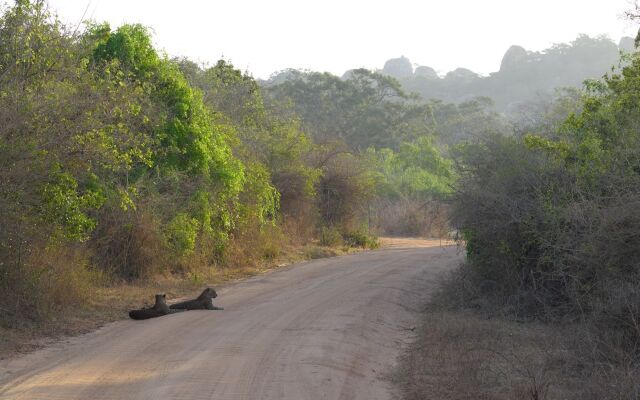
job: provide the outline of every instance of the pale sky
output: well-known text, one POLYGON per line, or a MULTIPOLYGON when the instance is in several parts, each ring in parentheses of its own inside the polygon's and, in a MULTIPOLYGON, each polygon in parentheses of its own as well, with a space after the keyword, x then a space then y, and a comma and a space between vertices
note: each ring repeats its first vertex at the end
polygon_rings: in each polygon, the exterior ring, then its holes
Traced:
POLYGON ((503 53, 514 43, 531 50, 541 50, 555 43, 572 41, 580 32, 591 36, 605 34, 617 43, 622 36, 635 36, 638 26, 623 19, 623 12, 632 8, 631 0, 444 0, 438 1, 320 0, 181 0, 49 0, 50 5, 66 22, 77 23, 88 5, 87 18, 110 22, 113 28, 125 23, 140 23, 153 28, 155 45, 172 56, 185 56, 196 61, 212 64, 222 57, 259 78, 266 78, 273 72, 289 67, 331 72, 338 75, 351 68, 381 68, 387 59, 405 55, 415 64, 431 66, 443 74, 460 66, 484 74, 498 70, 503 53))

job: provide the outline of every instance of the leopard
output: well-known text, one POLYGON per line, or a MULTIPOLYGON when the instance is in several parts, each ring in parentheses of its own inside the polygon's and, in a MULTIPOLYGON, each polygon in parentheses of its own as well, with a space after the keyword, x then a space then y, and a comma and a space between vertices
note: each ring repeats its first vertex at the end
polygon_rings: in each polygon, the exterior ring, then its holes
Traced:
POLYGON ((212 288, 206 288, 196 299, 192 300, 185 301, 173 304, 170 307, 170 309, 175 310, 224 310, 224 308, 214 306, 212 299, 217 297, 216 291, 212 288))
POLYGON ((129 311, 129 318, 136 320, 143 320, 163 316, 172 312, 166 302, 166 294, 155 294, 155 303, 153 307, 134 310, 129 311))

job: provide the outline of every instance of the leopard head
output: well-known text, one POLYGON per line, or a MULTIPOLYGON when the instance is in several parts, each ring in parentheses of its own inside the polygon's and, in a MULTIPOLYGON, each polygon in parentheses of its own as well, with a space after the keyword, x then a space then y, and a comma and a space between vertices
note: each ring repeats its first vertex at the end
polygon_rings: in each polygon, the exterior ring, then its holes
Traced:
POLYGON ((209 298, 216 298, 217 296, 217 295, 216 291, 212 288, 206 288, 199 297, 200 299, 209 298))
POLYGON ((155 301, 156 305, 162 304, 166 304, 166 294, 156 294, 155 297, 155 301))

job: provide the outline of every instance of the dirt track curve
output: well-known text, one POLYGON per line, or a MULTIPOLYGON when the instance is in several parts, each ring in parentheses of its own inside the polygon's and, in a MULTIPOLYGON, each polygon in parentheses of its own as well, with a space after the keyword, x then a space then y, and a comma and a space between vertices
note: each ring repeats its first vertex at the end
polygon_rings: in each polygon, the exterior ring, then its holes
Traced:
POLYGON ((290 399, 388 399, 392 395, 384 376, 393 365, 405 342, 409 340, 419 306, 434 286, 439 274, 454 267, 460 258, 455 246, 440 247, 436 242, 417 243, 434 247, 402 247, 413 245, 410 241, 377 251, 313 261, 220 287, 216 304, 225 307, 225 311, 192 311, 145 321, 125 320, 110 324, 97 331, 17 359, 0 361, 0 399, 94 400, 161 399, 181 400, 290 399))

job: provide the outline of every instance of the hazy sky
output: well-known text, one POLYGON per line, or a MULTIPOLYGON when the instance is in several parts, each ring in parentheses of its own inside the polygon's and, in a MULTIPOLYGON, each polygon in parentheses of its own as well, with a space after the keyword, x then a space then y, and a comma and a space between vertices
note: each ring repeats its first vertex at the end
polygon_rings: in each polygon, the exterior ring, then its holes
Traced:
POLYGON ((223 56, 239 68, 248 70, 256 77, 265 78, 275 71, 289 67, 328 71, 340 75, 349 68, 381 68, 387 59, 404 55, 416 64, 432 66, 441 74, 460 66, 485 74, 497 70, 504 53, 511 44, 518 44, 530 50, 541 50, 555 43, 572 41, 580 32, 591 35, 606 34, 617 43, 621 35, 634 36, 638 27, 623 19, 622 14, 633 6, 630 0, 457 0, 424 1, 332 0, 209 0, 49 0, 50 5, 66 22, 78 22, 88 5, 87 17, 100 21, 108 21, 115 27, 123 23, 141 23, 153 28, 155 44, 172 56, 186 56, 197 61, 212 63, 223 56))

